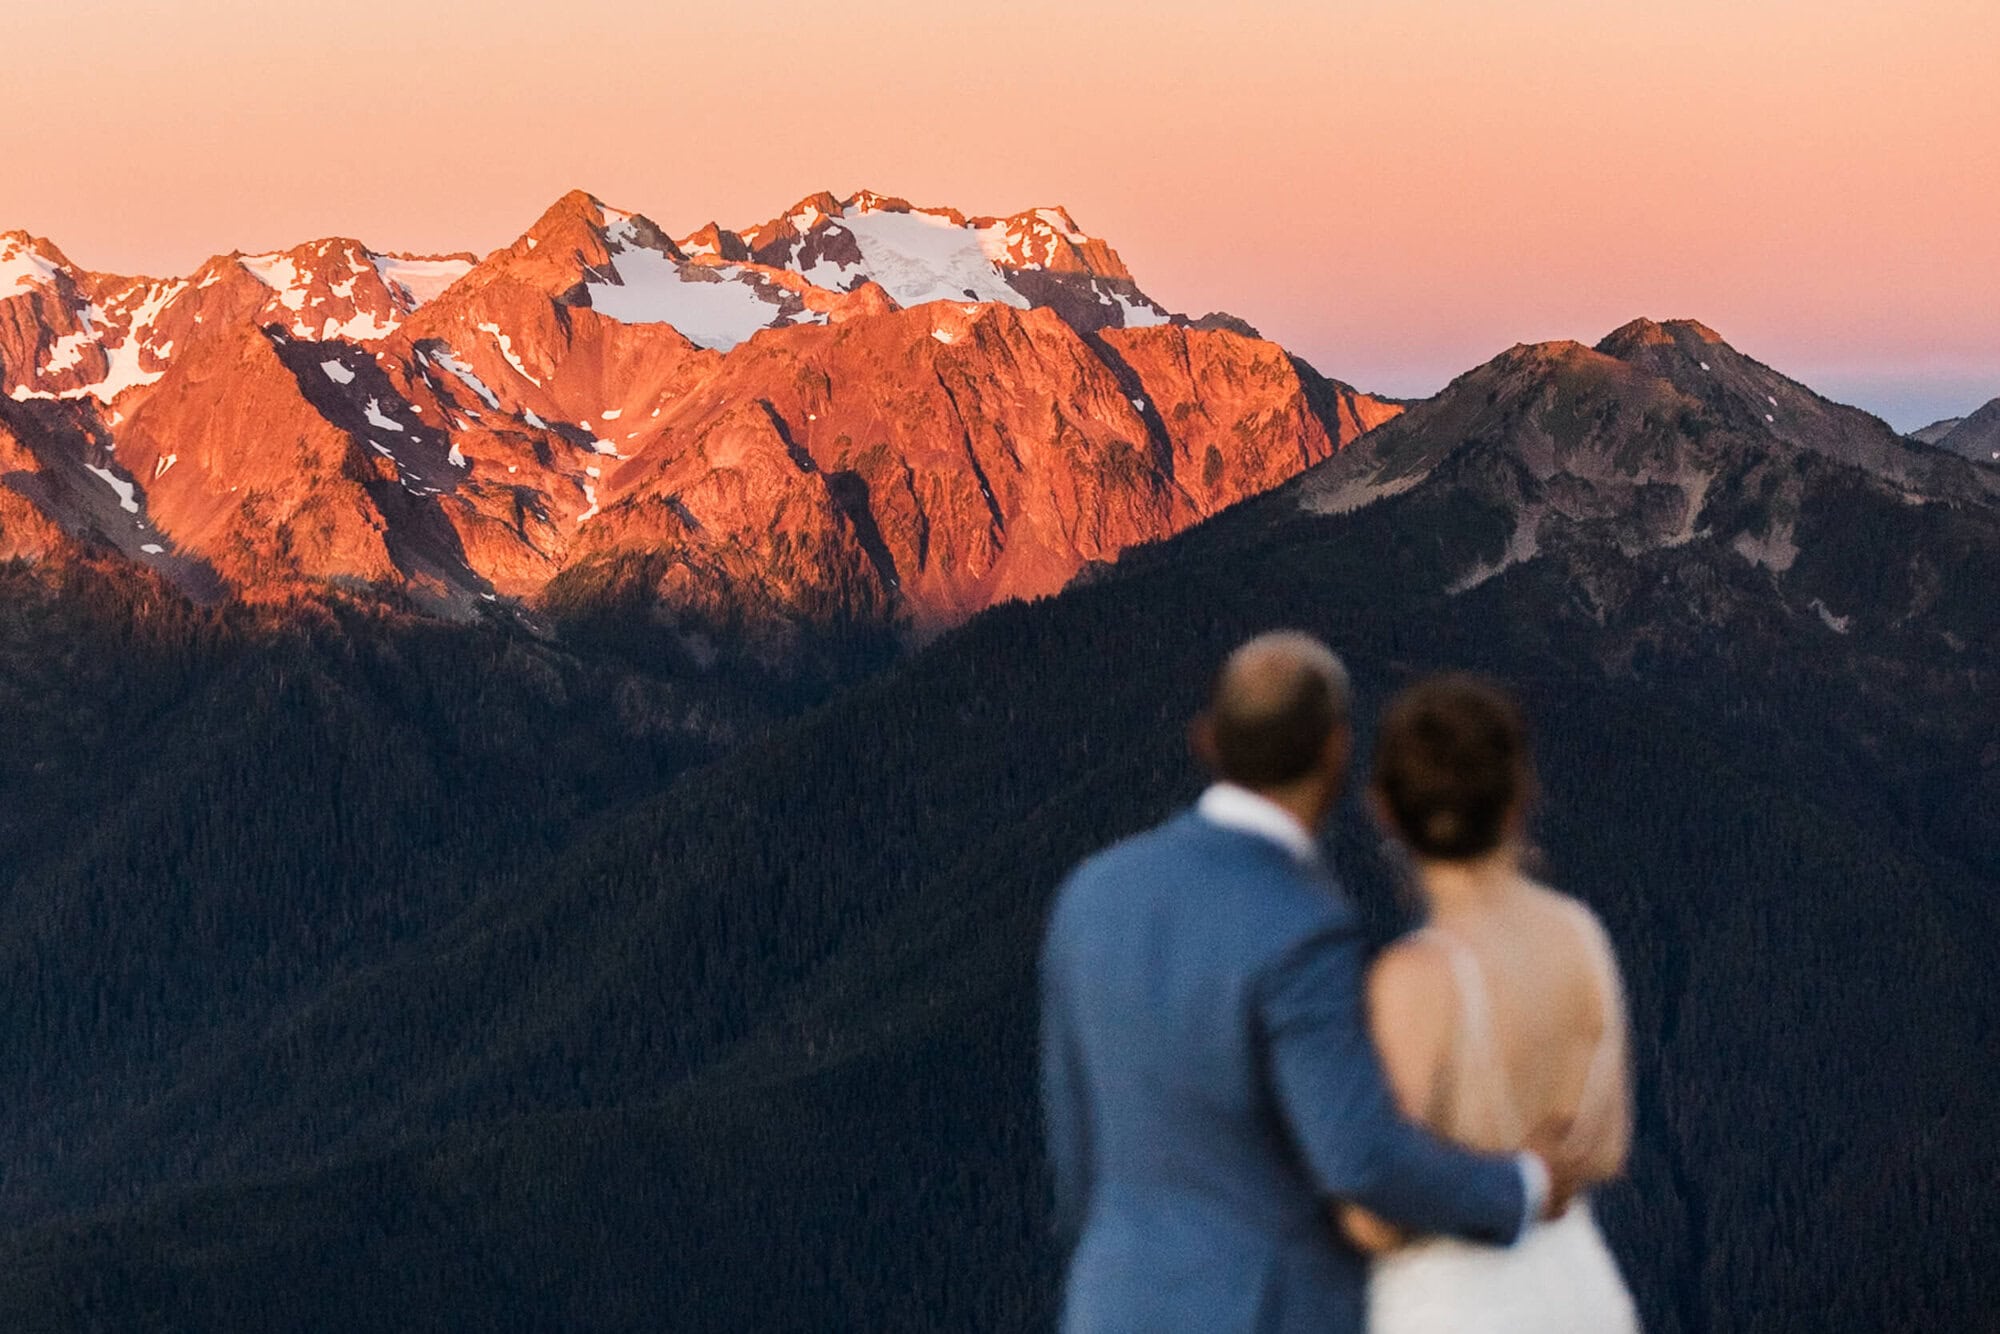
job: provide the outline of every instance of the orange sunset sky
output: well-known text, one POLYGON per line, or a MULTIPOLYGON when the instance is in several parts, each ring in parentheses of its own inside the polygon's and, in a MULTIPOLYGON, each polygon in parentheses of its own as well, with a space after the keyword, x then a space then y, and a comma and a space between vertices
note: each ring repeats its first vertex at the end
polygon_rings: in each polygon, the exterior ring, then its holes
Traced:
POLYGON ((291 0, 62 0, 8 6, 0 115, 8 129, 0 223, 51 237, 80 265, 116 271, 184 273, 213 251, 269 249, 338 233, 386 250, 486 250, 511 240, 558 194, 577 185, 681 234, 710 219, 746 226, 823 187, 842 195, 864 186, 982 214, 1058 202, 1118 248, 1145 289, 1173 309, 1235 311, 1332 374, 1377 391, 1421 395, 1515 341, 1597 337, 1634 315, 1702 318, 1744 351, 1907 429, 2000 396, 2000 0, 1428 0, 980 4, 891 0, 674 6, 610 0, 301 4, 291 0))

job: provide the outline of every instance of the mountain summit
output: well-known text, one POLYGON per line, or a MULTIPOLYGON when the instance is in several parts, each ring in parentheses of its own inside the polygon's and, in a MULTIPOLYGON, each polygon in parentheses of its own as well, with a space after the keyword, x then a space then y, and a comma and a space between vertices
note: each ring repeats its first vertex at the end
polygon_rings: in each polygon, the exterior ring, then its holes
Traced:
MULTIPOLYGON (((1655 322, 1641 318, 1619 328, 1591 348, 1571 341, 1517 346, 1470 372, 1298 485, 1307 507, 1340 512, 1413 487, 1443 468, 1474 471, 1523 518, 1522 544, 1545 513, 1626 525, 1631 542, 1674 544, 1692 537, 1719 473, 1748 459, 1790 459, 1803 455, 1854 469, 1877 480, 1928 494, 2000 495, 2000 475, 1908 442, 1872 415, 1831 401, 1733 348, 1714 331, 1694 321, 1655 322)), ((1765 507, 1781 525, 1794 482, 1773 474, 1765 507)))
POLYGON ((572 608, 612 591, 673 619, 945 627, 998 600, 1052 593, 1079 572, 1293 476, 1399 409, 1329 380, 1249 330, 1175 317, 1142 293, 1114 251, 1058 207, 977 218, 868 192, 811 195, 779 218, 738 232, 711 225, 676 241, 650 219, 575 190, 557 200, 514 242, 485 256, 390 256, 338 237, 263 255, 218 255, 186 279, 128 279, 79 271, 52 244, 14 233, 0 241, 0 418, 30 465, 9 472, 7 550, 53 555, 53 533, 154 566, 188 589, 263 597, 329 579, 388 586, 455 615, 507 598, 572 608))
POLYGON ((2000 397, 1990 401, 1965 418, 1951 423, 1949 428, 1930 442, 1967 458, 1986 463, 2000 462, 2000 397))
POLYGON ((935 300, 991 301, 1020 307, 1049 306, 1080 331, 1145 326, 1169 322, 1169 313, 1141 292, 1117 254, 1106 242, 1083 233, 1065 208, 1044 206, 1006 217, 967 217, 955 209, 919 208, 902 199, 864 190, 841 201, 825 191, 802 200, 784 215, 739 233, 722 233, 711 227, 691 236, 685 244, 721 261, 732 253, 800 274, 818 285, 843 289, 874 281, 903 307, 935 300))

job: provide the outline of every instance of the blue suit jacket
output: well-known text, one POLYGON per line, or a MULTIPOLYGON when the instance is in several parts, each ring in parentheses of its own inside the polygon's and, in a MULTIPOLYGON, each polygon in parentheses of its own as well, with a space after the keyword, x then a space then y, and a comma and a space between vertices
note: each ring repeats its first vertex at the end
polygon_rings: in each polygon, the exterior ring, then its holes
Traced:
POLYGON ((1348 1199, 1413 1229, 1510 1243, 1524 1221, 1524 1186, 1516 1162, 1452 1149, 1401 1119, 1384 1082, 1364 1019, 1364 952, 1356 916, 1332 879, 1265 838, 1216 826, 1192 811, 1089 859, 1071 875, 1057 898, 1044 949, 1042 1058, 1046 1130, 1055 1173, 1058 1235, 1069 1256, 1063 1325, 1070 1333, 1360 1331, 1364 1312, 1366 1261, 1339 1238, 1329 1218, 1329 1200, 1348 1199))

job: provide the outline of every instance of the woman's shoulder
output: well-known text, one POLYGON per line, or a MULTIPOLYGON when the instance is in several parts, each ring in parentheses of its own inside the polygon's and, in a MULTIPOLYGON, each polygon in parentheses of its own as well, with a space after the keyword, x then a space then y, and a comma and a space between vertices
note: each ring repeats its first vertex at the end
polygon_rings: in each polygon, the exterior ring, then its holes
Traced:
POLYGON ((1623 1002, 1623 982, 1613 941, 1597 913, 1579 898, 1536 882, 1532 885, 1534 912, 1540 920, 1527 924, 1526 929, 1537 938, 1544 967, 1564 979, 1559 990, 1568 999, 1564 1010, 1574 1015, 1579 1026, 1598 1032, 1618 1024, 1623 1002))
POLYGON ((1430 928, 1418 928, 1393 941, 1379 952, 1368 970, 1367 989, 1371 1012, 1391 1026, 1416 1022, 1448 1029, 1458 1008, 1458 965, 1452 957, 1453 944, 1440 932, 1430 928))
POLYGON ((1552 925, 1558 921, 1567 923, 1572 935, 1586 952, 1598 959, 1615 961, 1615 951, 1609 934, 1598 914, 1582 899, 1532 879, 1528 884, 1532 897, 1541 913, 1546 915, 1552 925))

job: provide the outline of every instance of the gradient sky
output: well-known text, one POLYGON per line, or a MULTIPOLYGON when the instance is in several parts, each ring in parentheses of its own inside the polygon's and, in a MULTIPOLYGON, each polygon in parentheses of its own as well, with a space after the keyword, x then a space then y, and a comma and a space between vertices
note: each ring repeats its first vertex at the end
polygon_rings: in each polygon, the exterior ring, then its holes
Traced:
POLYGON ((489 249, 513 239, 555 196, 576 185, 682 233, 710 219, 747 226, 814 190, 870 188, 980 214, 1058 202, 1118 248, 1146 290, 1174 309, 1235 311, 1332 374, 1383 393, 1424 394, 1515 341, 1598 337, 1634 315, 1702 318, 1745 352, 1908 429, 2000 393, 2000 0, 1168 0, 972 5, 926 0, 667 6, 619 0, 302 4, 294 0, 69 0, 9 7, 0 113, 10 141, 0 179, 0 227, 26 226, 95 269, 179 274, 213 251, 272 249, 331 234, 355 235, 381 250, 489 249))

